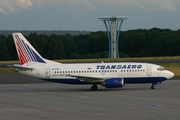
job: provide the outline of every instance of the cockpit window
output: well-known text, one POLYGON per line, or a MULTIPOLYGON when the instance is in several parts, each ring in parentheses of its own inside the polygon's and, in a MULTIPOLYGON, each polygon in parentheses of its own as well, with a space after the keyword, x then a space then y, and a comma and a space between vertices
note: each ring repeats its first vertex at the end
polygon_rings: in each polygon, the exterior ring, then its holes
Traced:
POLYGON ((161 67, 157 68, 157 70, 161 71, 166 70, 164 67, 161 67))

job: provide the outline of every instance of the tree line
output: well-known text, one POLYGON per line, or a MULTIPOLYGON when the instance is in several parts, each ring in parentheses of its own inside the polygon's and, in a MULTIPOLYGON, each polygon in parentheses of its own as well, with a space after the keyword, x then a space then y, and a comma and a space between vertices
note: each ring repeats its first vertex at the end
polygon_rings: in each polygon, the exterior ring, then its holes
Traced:
MULTIPOLYGON (((37 33, 32 33, 27 36, 25 36, 32 45, 44 58, 51 59, 62 59, 97 58, 107 58, 108 54, 109 46, 107 33, 103 31, 99 31, 97 32, 93 32, 89 34, 83 35, 75 35, 75 36, 68 34, 64 35, 60 35, 52 34, 50 36, 43 34, 38 35, 37 33)), ((172 31, 174 30, 166 29, 153 28, 148 30, 140 29, 135 30, 121 31, 120 35, 119 46, 120 57, 142 57, 163 56, 180 56, 180 30, 172 31)), ((0 60, 18 60, 13 40, 12 35, 5 36, 1 35, 0 38, 0 60)))

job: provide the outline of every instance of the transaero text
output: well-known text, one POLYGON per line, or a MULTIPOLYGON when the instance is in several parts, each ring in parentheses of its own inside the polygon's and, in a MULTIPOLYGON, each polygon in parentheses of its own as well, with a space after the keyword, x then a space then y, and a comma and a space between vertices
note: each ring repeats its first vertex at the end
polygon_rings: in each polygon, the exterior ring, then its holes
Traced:
POLYGON ((97 69, 138 69, 142 68, 142 65, 97 65, 97 69))

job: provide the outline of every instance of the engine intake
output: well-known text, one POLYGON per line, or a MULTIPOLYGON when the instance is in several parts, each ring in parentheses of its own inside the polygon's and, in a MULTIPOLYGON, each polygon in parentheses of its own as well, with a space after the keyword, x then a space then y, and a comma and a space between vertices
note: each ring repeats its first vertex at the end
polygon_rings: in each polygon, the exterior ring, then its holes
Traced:
POLYGON ((122 78, 108 78, 110 79, 106 79, 102 84, 102 86, 105 86, 107 88, 117 88, 125 86, 124 85, 124 79, 122 78))

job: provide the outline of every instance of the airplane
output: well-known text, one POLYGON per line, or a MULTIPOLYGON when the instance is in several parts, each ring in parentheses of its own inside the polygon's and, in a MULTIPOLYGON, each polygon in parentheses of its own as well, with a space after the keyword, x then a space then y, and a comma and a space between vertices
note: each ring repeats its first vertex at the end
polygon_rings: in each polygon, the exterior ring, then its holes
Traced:
POLYGON ((95 91, 98 89, 98 85, 101 85, 107 88, 120 88, 125 86, 125 84, 138 83, 152 83, 151 89, 156 89, 156 85, 161 84, 161 81, 162 82, 171 78, 174 76, 174 73, 165 69, 164 67, 154 64, 149 63, 131 62, 124 62, 106 63, 102 62, 98 63, 80 63, 66 64, 60 63, 43 58, 35 49, 21 33, 12 33, 15 45, 19 59, 20 64, 14 64, 14 66, 19 73, 35 77, 43 80, 48 81, 67 84, 92 84, 91 88, 90 89, 91 91, 95 91))

